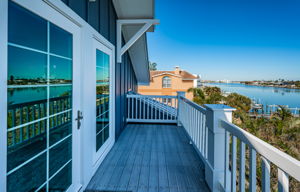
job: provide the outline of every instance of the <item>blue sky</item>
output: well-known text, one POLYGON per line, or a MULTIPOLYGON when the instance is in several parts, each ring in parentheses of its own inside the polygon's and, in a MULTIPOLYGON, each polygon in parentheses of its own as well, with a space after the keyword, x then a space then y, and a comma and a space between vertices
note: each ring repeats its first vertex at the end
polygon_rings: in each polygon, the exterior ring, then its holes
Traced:
POLYGON ((161 24, 156 29, 155 33, 148 33, 149 58, 151 62, 157 62, 159 70, 172 70, 174 66, 178 66, 190 72, 200 74, 203 79, 219 80, 224 79, 236 80, 273 79, 282 78, 292 80, 300 80, 300 1, 283 0, 281 1, 275 0, 271 1, 267 0, 241 0, 237 1, 219 0, 157 0, 155 5, 156 9, 156 18, 161 20, 161 24))

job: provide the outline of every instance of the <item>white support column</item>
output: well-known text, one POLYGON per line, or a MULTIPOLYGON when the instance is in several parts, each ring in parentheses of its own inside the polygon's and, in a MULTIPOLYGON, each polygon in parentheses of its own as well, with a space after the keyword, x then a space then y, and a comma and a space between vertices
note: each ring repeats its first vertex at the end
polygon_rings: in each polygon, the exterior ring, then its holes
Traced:
POLYGON ((180 101, 180 97, 185 97, 185 92, 181 91, 178 91, 177 94, 177 125, 180 126, 182 125, 180 121, 180 107, 179 103, 180 101))
POLYGON ((225 131, 220 125, 220 120, 225 120, 232 123, 232 113, 235 109, 231 107, 225 105, 219 104, 206 104, 205 106, 207 110, 206 119, 206 126, 208 129, 208 147, 207 160, 205 166, 205 179, 211 191, 224 191, 223 186, 224 186, 225 166, 225 131))
POLYGON ((155 25, 159 24, 159 20, 153 19, 133 19, 131 20, 117 20, 117 62, 120 63, 122 62, 122 55, 139 39, 142 35, 146 33, 149 28, 153 25, 155 25), (131 25, 134 24, 144 24, 143 27, 136 32, 126 44, 122 47, 122 26, 125 25, 131 25))

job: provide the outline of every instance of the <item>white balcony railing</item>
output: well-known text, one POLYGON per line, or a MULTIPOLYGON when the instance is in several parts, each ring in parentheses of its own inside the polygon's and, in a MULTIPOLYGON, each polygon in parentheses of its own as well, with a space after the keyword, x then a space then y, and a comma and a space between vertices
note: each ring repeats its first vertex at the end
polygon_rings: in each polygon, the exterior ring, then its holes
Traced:
POLYGON ((127 122, 133 122, 154 123, 177 123, 177 96, 160 96, 132 94, 128 94, 127 97, 127 122))
POLYGON ((225 105, 217 104, 204 105, 203 107, 185 98, 184 95, 172 96, 157 96, 135 95, 129 94, 127 97, 128 113, 127 122, 142 122, 173 123, 177 123, 185 129, 192 143, 205 164, 205 178, 206 182, 212 191, 246 191, 246 180, 248 180, 249 186, 249 190, 253 192, 258 189, 257 176, 258 178, 257 167, 257 162, 261 161, 261 185, 260 187, 262 191, 271 191, 270 173, 272 165, 276 166, 278 174, 278 191, 289 191, 289 176, 300 182, 300 162, 292 157, 258 138, 244 130, 231 123, 232 119, 232 113, 235 109, 225 105), (249 177, 246 177, 246 163, 249 162, 249 177))
POLYGON ((247 145, 249 147, 250 155, 250 180, 249 185, 250 191, 256 191, 256 171, 257 167, 256 163, 257 155, 258 153, 261 160, 262 177, 261 179, 262 187, 261 185, 262 191, 270 191, 270 179, 271 163, 277 167, 278 177, 278 191, 289 191, 289 175, 299 181, 300 181, 300 162, 283 152, 274 147, 251 134, 235 125, 226 121, 222 120, 221 123, 221 127, 225 129, 225 139, 226 137, 225 146, 226 150, 225 157, 226 168, 225 181, 225 189, 229 191, 229 190, 236 191, 236 185, 237 162, 236 164, 237 156, 237 143, 239 143, 239 186, 239 191, 245 191, 245 150, 247 145), (229 171, 230 163, 231 165, 231 171, 229 171), (229 153, 230 149, 231 144, 231 153, 229 153))
POLYGON ((179 100, 178 104, 179 112, 178 120, 180 123, 185 129, 189 136, 191 140, 194 144, 200 155, 203 160, 207 159, 207 138, 208 130, 206 124, 206 112, 207 110, 203 107, 183 97, 180 97, 179 100))

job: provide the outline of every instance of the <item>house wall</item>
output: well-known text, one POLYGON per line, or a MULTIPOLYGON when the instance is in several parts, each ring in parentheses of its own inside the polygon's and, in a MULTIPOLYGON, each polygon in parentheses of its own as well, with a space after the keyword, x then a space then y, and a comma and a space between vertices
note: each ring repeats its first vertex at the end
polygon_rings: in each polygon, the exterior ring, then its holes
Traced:
MULTIPOLYGON (((73 77, 72 81, 73 85, 73 98, 72 119, 74 120, 77 116, 77 111, 82 111, 83 119, 79 128, 73 120, 71 129, 72 133, 72 173, 72 188, 68 191, 83 191, 90 180, 110 150, 115 141, 115 137, 118 137, 125 125, 126 97, 126 93, 130 90, 137 91, 137 83, 130 58, 127 52, 124 55, 121 64, 115 64, 116 26, 116 14, 111 0, 98 0, 94 2, 90 2, 85 0, 71 0, 57 1, 58 0, 36 1, 33 5, 31 0, 13 0, 18 4, 25 9, 73 34, 73 77), (95 160, 96 148, 95 142, 96 124, 96 64, 95 49, 108 50, 107 52, 111 57, 110 76, 115 79, 110 87, 112 99, 110 103, 111 107, 110 115, 111 121, 111 126, 116 128, 111 132, 111 136, 103 146, 99 158, 95 160)), ((0 128, 0 156, 5 158, 0 159, 0 191, 6 192, 7 174, 7 97, 7 71, 8 63, 7 59, 8 41, 7 37, 8 25, 8 0, 0 1, 0 15, 3 20, 3 24, 0 28, 0 43, 1 51, 0 64, 1 71, 0 80, 0 96, 3 101, 0 105, 0 128)), ((19 183, 33 181, 30 175, 21 175, 19 183)), ((37 184, 42 188, 46 185, 42 183, 37 184)), ((49 161, 43 161, 44 165, 49 165, 49 161)), ((46 152, 41 153, 44 157, 46 152)), ((51 155, 46 155, 48 159, 51 155)), ((27 174, 25 170, 22 174, 27 174)), ((38 170, 38 166, 34 166, 38 170)), ((39 177, 38 173, 35 177, 39 177)))
POLYGON ((138 93, 145 95, 173 95, 173 96, 177 95, 177 92, 180 91, 186 92, 186 97, 191 100, 193 99, 193 95, 192 93, 188 93, 187 90, 192 87, 193 87, 194 83, 193 80, 182 80, 182 78, 174 75, 159 75, 161 76, 157 76, 153 77, 151 81, 149 86, 138 86, 138 93), (162 85, 162 78, 166 76, 167 76, 171 78, 171 88, 163 88, 162 85))
MULTIPOLYGON (((116 46, 116 24, 117 16, 113 5, 112 0, 97 0, 93 2, 85 0, 61 0, 97 31, 114 45, 116 46)), ((116 85, 116 106, 115 110, 116 120, 116 131, 115 129, 116 139, 120 135, 126 124, 126 93, 131 90, 136 92, 137 88, 137 82, 136 77, 134 72, 129 54, 126 52, 122 58, 122 64, 116 63, 115 71, 116 75, 115 81, 116 85)))

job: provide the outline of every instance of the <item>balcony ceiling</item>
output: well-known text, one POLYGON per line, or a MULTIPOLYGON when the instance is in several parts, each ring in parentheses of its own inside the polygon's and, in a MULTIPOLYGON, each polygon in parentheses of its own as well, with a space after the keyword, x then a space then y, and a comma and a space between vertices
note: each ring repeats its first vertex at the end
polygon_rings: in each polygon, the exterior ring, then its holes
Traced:
MULTIPOLYGON (((113 0, 114 5, 117 13, 118 19, 154 19, 154 0, 113 0)), ((129 50, 129 53, 138 82, 140 84, 149 84, 150 75, 149 74, 148 59, 147 38, 145 33, 129 50)), ((123 35, 126 43, 143 25, 128 25, 123 27, 123 35)), ((151 27, 147 32, 154 32, 154 27, 151 27)))

